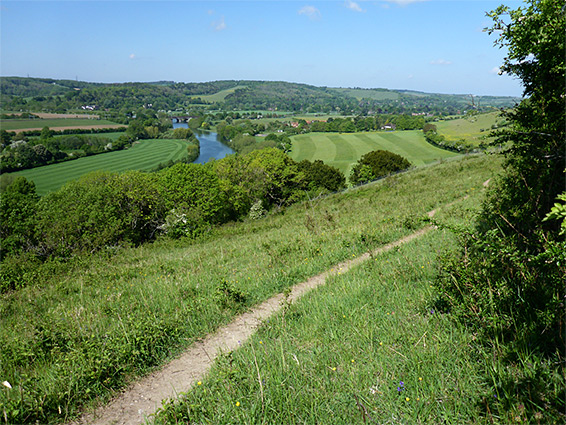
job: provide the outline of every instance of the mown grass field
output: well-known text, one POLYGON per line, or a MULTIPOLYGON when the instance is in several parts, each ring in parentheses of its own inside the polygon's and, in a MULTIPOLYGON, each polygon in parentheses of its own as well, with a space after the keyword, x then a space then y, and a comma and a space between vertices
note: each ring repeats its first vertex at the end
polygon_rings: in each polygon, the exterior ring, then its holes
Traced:
POLYGON ((499 112, 491 112, 493 113, 482 114, 450 120, 436 122, 432 123, 437 126, 438 133, 444 135, 447 140, 452 141, 463 139, 474 144, 478 145, 482 142, 489 142, 494 139, 488 136, 492 130, 492 126, 504 121, 499 116, 499 112))
POLYGON ((94 126, 101 128, 100 126, 108 126, 108 128, 119 125, 119 124, 106 120, 100 120, 80 118, 64 118, 60 119, 41 119, 25 120, 21 119, 9 120, 0 120, 0 129, 8 131, 16 131, 24 129, 36 129, 40 130, 46 126, 50 128, 71 127, 81 127, 88 128, 94 126))
POLYGON ((105 153, 41 167, 9 173, 8 175, 23 176, 35 183, 38 194, 44 195, 59 188, 68 181, 76 179, 89 172, 97 170, 116 171, 135 170, 148 171, 153 169, 161 163, 182 158, 187 155, 187 142, 183 140, 163 139, 150 139, 134 144, 130 149, 105 153))
POLYGON ((404 131, 400 132, 347 133, 340 134, 336 133, 310 133, 292 137, 292 150, 290 155, 296 162, 306 159, 311 161, 319 159, 326 163, 339 169, 347 176, 350 174, 351 167, 366 153, 380 149, 389 151, 405 157, 415 166, 420 166, 440 160, 454 157, 458 154, 435 147, 427 143, 421 131, 404 131))
MULTIPOLYGON (((62 422, 77 414, 80 407, 106 400, 136 375, 144 374, 180 350, 231 320, 236 314, 348 258, 352 258, 407 235, 426 224, 427 211, 455 202, 456 218, 478 204, 483 182, 499 171, 499 159, 482 155, 425 167, 312 202, 298 204, 260 220, 248 220, 219 227, 198 240, 160 241, 140 247, 103 252, 89 258, 78 258, 67 264, 46 266, 43 284, 0 296, 0 376, 11 384, 13 392, 0 391, 0 398, 13 422, 62 422), (466 204, 459 204, 464 195, 471 195, 466 204)), ((287 314, 264 326, 250 346, 219 363, 211 377, 188 398, 197 400, 195 421, 218 423, 361 423, 363 417, 355 397, 372 417, 410 423, 409 409, 420 409, 436 421, 475 417, 475 400, 483 394, 476 375, 476 363, 467 346, 471 337, 426 309, 426 298, 432 294, 429 281, 435 274, 435 252, 450 245, 450 236, 440 231, 416 247, 398 250, 375 259, 351 274, 338 277, 288 310, 287 314), (403 379, 407 391, 397 396, 395 387, 403 379), (258 364, 251 367, 249 353, 253 348, 258 364)), ((193 411, 192 401, 173 412, 193 411)))

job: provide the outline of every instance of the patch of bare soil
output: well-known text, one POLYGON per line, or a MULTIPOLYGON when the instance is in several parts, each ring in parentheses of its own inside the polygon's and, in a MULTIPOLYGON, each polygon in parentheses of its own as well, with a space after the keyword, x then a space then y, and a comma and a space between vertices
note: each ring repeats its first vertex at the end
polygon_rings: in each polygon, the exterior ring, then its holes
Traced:
MULTIPOLYGON (((82 417, 76 424, 102 425, 103 424, 126 425, 143 424, 148 415, 155 412, 161 405, 162 400, 175 397, 181 392, 185 392, 198 381, 202 380, 219 354, 235 350, 249 338, 261 323, 282 308, 283 294, 278 294, 246 313, 239 316, 231 323, 221 328, 215 333, 196 343, 178 358, 172 361, 161 369, 133 384, 107 405, 95 412, 82 417)), ((332 269, 294 286, 288 300, 293 302, 307 292, 325 283, 327 277, 333 274, 341 273, 369 259, 370 252, 353 259, 339 264, 332 269)), ((429 226, 399 240, 384 246, 371 253, 375 255, 392 249, 421 236, 431 230, 429 226)), ((432 211, 427 214, 432 217, 436 211, 432 211)))

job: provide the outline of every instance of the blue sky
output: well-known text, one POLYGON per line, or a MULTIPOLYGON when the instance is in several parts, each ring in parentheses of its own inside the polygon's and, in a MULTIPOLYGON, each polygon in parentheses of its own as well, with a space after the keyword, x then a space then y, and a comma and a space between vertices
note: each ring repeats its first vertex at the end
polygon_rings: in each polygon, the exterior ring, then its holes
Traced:
POLYGON ((518 1, 451 0, 303 1, 190 1, 2 1, 0 5, 0 73, 4 76, 26 76, 101 82, 152 81, 165 80, 196 82, 231 79, 272 80, 305 83, 319 86, 407 89, 429 92, 521 96, 522 90, 518 80, 496 73, 507 51, 493 46, 495 37, 481 30, 491 24, 485 13, 504 3, 516 8, 522 4, 518 1))

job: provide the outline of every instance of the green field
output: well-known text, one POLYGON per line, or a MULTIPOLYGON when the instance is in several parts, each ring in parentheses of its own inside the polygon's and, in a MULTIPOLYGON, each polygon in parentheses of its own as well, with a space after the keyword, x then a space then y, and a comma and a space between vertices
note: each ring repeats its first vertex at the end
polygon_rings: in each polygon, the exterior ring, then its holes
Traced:
POLYGON ((236 90, 248 87, 246 86, 240 86, 240 85, 229 89, 223 90, 211 95, 195 95, 191 97, 196 98, 200 98, 205 101, 210 102, 220 102, 224 100, 228 95, 234 93, 236 90))
POLYGON ((126 150, 110 152, 93 156, 80 158, 76 160, 10 173, 15 176, 23 176, 35 183, 38 195, 43 195, 56 190, 68 181, 76 179, 89 172, 97 170, 115 171, 136 170, 148 171, 153 169, 161 163, 179 159, 186 155, 188 143, 184 140, 154 139, 143 141, 126 150))
POLYGON ((61 127, 86 126, 84 127, 93 126, 101 126, 105 125, 112 126, 118 124, 107 120, 98 120, 79 118, 63 118, 61 119, 41 119, 25 120, 21 119, 9 120, 0 120, 0 128, 3 130, 9 131, 34 128, 38 128, 40 129, 46 126, 50 128, 61 127))
POLYGON ((396 92, 384 89, 366 89, 344 88, 336 88, 332 90, 348 96, 354 97, 358 100, 366 99, 381 100, 394 100, 399 99, 400 95, 396 92))
POLYGON ((292 137, 293 144, 291 156, 296 162, 306 159, 311 161, 319 159, 326 163, 339 169, 348 177, 352 165, 356 163, 362 155, 374 150, 386 150, 405 157, 415 166, 425 165, 435 161, 456 156, 458 154, 432 146, 425 141, 422 131, 405 131, 401 132, 383 132, 346 134, 330 133, 311 133, 292 137))
POLYGON ((464 139, 469 142, 477 144, 493 140, 489 136, 492 126, 503 122, 503 118, 499 117, 499 112, 493 112, 491 113, 478 115, 450 120, 435 122, 438 133, 443 135, 449 141, 464 139))

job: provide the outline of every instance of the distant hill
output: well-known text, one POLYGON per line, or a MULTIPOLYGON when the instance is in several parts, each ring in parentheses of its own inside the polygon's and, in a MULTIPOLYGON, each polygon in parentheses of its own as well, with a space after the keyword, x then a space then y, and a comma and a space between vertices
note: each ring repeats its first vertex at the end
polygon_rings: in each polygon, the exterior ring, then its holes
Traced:
POLYGON ((34 111, 47 110, 53 112, 82 108, 87 105, 102 109, 129 111, 144 107, 160 110, 183 110, 199 105, 209 109, 240 110, 274 110, 297 112, 338 112, 346 114, 389 113, 426 113, 447 115, 461 113, 470 109, 486 111, 494 108, 511 107, 520 99, 511 97, 457 95, 428 93, 405 90, 318 87, 306 84, 272 81, 227 80, 201 83, 184 83, 169 81, 138 83, 114 83, 110 84, 40 78, 0 77, 0 106, 3 111, 34 111))

